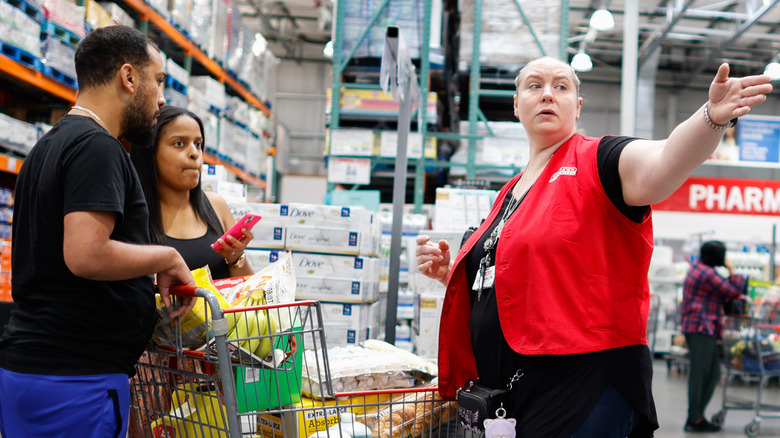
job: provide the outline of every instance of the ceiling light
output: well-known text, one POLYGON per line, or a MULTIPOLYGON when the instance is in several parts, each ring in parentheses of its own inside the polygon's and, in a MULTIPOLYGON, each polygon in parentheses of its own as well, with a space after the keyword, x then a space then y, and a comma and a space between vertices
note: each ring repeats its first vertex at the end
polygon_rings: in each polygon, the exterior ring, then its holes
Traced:
POLYGON ((258 57, 264 53, 267 48, 267 42, 263 36, 259 33, 255 33, 255 39, 252 45, 251 49, 253 54, 258 57))
POLYGON ((609 10, 605 9, 597 9, 593 14, 590 20, 590 27, 596 30, 601 31, 608 31, 613 29, 615 24, 613 16, 609 10))
POLYGON ((331 40, 326 43, 323 50, 323 55, 327 58, 332 58, 334 50, 333 47, 333 41, 331 40))
POLYGON ((771 62, 766 65, 765 71, 764 69, 764 74, 770 76, 771 80, 780 80, 780 63, 776 62, 771 62))
POLYGON ((591 70, 593 66, 592 61, 589 55, 583 52, 575 54, 570 64, 575 71, 582 72, 586 72, 591 70))

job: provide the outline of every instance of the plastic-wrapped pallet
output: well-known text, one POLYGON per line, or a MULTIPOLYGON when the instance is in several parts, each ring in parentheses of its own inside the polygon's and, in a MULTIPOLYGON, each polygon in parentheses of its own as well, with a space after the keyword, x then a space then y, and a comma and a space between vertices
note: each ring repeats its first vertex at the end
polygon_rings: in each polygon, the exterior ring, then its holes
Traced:
MULTIPOLYGON (((213 114, 210 111, 210 106, 206 101, 205 92, 193 86, 192 87, 188 86, 187 91, 188 102, 187 109, 197 115, 203 120, 205 121, 207 115, 213 114)), ((206 140, 207 142, 206 147, 213 147, 214 151, 206 151, 208 152, 215 152, 218 142, 218 136, 207 136, 206 140)), ((215 134, 219 131, 217 130, 215 134)))
POLYGON ((221 63, 225 63, 227 59, 228 40, 225 36, 227 32, 228 20, 228 14, 230 9, 234 7, 231 0, 214 0, 214 5, 213 14, 214 32, 212 38, 207 47, 212 57, 221 63))
MULTIPOLYGON (((123 9, 115 3, 111 2, 100 2, 101 5, 107 12, 112 18, 115 24, 119 24, 124 25, 130 27, 135 27, 135 20, 123 9)), ((151 0, 149 3, 151 4, 151 0)))
POLYGON ((270 50, 266 50, 255 62, 256 68, 256 74, 251 76, 248 81, 250 87, 255 94, 259 96, 262 100, 269 101, 273 100, 273 94, 274 87, 271 85, 275 83, 277 65, 280 65, 280 60, 272 54, 270 50))
POLYGON ((248 112, 248 126, 250 130, 259 136, 264 136, 264 131, 270 128, 269 124, 269 120, 262 111, 253 107, 249 107, 248 112))
POLYGON ((165 70, 167 75, 175 80, 184 86, 189 86, 190 73, 183 67, 179 65, 172 59, 168 58, 165 63, 165 70))
POLYGON ((86 9, 85 14, 85 18, 90 30, 94 30, 100 28, 113 25, 114 21, 111 15, 95 0, 86 0, 85 5, 86 9))
MULTIPOLYGON (((478 124, 477 135, 484 137, 476 142, 476 164, 481 164, 501 166, 512 165, 522 168, 528 163, 529 155, 527 146, 528 142, 527 133, 520 122, 489 122, 485 124, 478 124)), ((451 163, 465 164, 468 159, 468 141, 461 141, 461 146, 451 158, 451 163)), ((488 173, 497 173, 512 177, 517 172, 511 169, 477 169, 477 175, 488 173)), ((466 169, 459 166, 451 168, 451 175, 465 175, 466 169)), ((462 122, 459 128, 461 134, 468 134, 469 129, 468 122, 462 122)))
POLYGON ((249 105, 240 98, 233 96, 226 96, 225 115, 229 117, 234 121, 243 125, 248 125, 249 119, 249 105))
POLYGON ((39 137, 39 131, 36 126, 14 118, 4 114, 0 113, 0 140, 1 140, 19 147, 26 151, 30 151, 37 141, 39 137))
POLYGON ((79 6, 72 0, 42 0, 41 3, 44 9, 46 18, 62 26, 82 39, 86 34, 85 25, 85 6, 79 6))
POLYGON ((41 52, 39 43, 40 39, 40 24, 21 10, 5 2, 0 2, 0 35, 0 40, 15 47, 25 51, 37 58, 41 58, 41 52))
POLYGON ((192 0, 170 0, 168 4, 168 9, 171 21, 175 24, 175 26, 188 35, 190 34, 192 26, 192 22, 191 18, 192 14, 192 0))
MULTIPOLYGON (((559 58, 559 50, 561 14, 561 2, 557 0, 518 0, 517 4, 512 0, 484 0, 481 13, 480 60, 483 65, 498 65, 512 63, 525 63, 543 55, 517 6, 519 4, 544 48, 547 56, 559 58)), ((470 62, 473 48, 474 8, 474 0, 463 0, 461 8, 460 43, 460 61, 470 62)))
POLYGON ((226 62, 228 70, 236 74, 240 68, 242 63, 245 62, 245 58, 251 51, 251 42, 247 44, 245 40, 254 38, 252 33, 242 25, 241 15, 238 7, 233 7, 228 13, 227 33, 228 47, 227 58, 226 62))
POLYGON ((209 76, 191 76, 189 83, 190 87, 195 88, 201 91, 205 94, 205 101, 219 111, 224 111, 226 104, 226 97, 225 86, 224 84, 209 76))
POLYGON ((252 175, 257 176, 261 175, 264 171, 263 166, 265 162, 266 155, 263 150, 263 145, 261 139, 252 134, 247 137, 246 158, 246 166, 245 170, 252 175))
POLYGON ((72 78, 76 79, 76 73, 74 57, 75 53, 75 49, 70 46, 63 43, 58 39, 47 35, 42 37, 40 44, 43 60, 46 65, 59 71, 72 78))
POLYGON ((242 38, 239 40, 241 45, 241 56, 236 60, 238 64, 233 66, 233 70, 241 81, 248 82, 256 75, 262 73, 256 68, 257 64, 257 58, 255 57, 252 49, 255 41, 255 32, 247 26, 242 24, 242 28, 241 32, 242 38))

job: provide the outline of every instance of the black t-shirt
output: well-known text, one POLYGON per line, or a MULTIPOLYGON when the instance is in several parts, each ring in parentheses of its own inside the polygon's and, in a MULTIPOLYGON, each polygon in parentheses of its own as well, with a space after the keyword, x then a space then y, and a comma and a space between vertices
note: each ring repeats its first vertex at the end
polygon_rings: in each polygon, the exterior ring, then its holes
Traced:
MULTIPOLYGON (((571 437, 598 402, 607 385, 613 385, 629 400, 634 408, 643 418, 630 437, 650 437, 658 425, 651 389, 652 359, 647 346, 637 345, 591 353, 560 356, 552 355, 531 356, 518 354, 508 345, 500 326, 494 288, 483 288, 481 299, 472 289, 471 294, 472 311, 470 321, 471 340, 481 384, 494 388, 504 388, 519 368, 525 373, 513 386, 507 407, 507 417, 516 418, 518 437, 571 437)), ((618 169, 619 156, 623 149, 634 138, 609 136, 603 138, 598 147, 597 157, 600 179, 607 195, 622 213, 636 222, 641 221, 649 207, 629 207, 623 199, 618 169)), ((511 198, 507 196, 497 217, 466 257, 467 285, 473 286, 480 259, 485 256, 484 243, 498 223, 511 198)))
POLYGON ((23 163, 16 185, 14 212, 12 274, 13 298, 18 307, 13 313, 0 340, 0 367, 16 372, 54 375, 79 375, 125 373, 132 376, 135 363, 147 344, 154 328, 155 304, 152 276, 145 276, 122 281, 94 281, 75 276, 65 264, 63 253, 64 215, 77 211, 116 212, 116 221, 111 239, 134 244, 149 244, 148 211, 138 177, 128 155, 119 142, 90 118, 66 115, 37 143, 23 163))

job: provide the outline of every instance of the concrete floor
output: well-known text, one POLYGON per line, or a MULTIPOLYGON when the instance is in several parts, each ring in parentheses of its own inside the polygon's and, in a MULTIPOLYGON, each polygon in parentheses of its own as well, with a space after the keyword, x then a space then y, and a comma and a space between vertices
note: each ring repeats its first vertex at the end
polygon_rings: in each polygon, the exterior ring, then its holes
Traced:
MULTIPOLYGON (((755 411, 727 409, 722 431, 715 433, 687 433, 683 431, 687 413, 687 376, 684 371, 680 372, 674 367, 668 371, 666 361, 656 358, 654 365, 653 391, 660 424, 660 429, 655 433, 655 438, 685 438, 696 437, 741 438, 746 437, 745 426, 751 423, 755 417, 755 411)), ((757 400, 758 383, 731 381, 726 388, 729 404, 733 404, 731 397, 739 397, 752 402, 757 400)), ((780 437, 780 408, 774 411, 762 411, 762 415, 773 415, 778 418, 764 418, 760 426, 759 437, 780 437)), ((762 396, 762 403, 780 407, 780 388, 776 382, 771 382, 764 389, 762 396)), ((723 382, 721 382, 706 411, 706 416, 710 418, 721 410, 723 405, 723 382)))

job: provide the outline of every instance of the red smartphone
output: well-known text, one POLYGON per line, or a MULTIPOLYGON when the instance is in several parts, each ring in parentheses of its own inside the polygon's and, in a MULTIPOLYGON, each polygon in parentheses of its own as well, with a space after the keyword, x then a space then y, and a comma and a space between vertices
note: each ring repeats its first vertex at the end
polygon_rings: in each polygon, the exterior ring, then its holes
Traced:
MULTIPOLYGON (((240 219, 225 233, 221 237, 222 240, 226 240, 228 235, 231 235, 237 239, 240 239, 243 235, 242 228, 247 228, 245 229, 251 230, 254 225, 261 219, 260 215, 253 213, 247 213, 240 219)), ((223 249, 218 240, 214 243, 214 247, 218 250, 223 249)))

